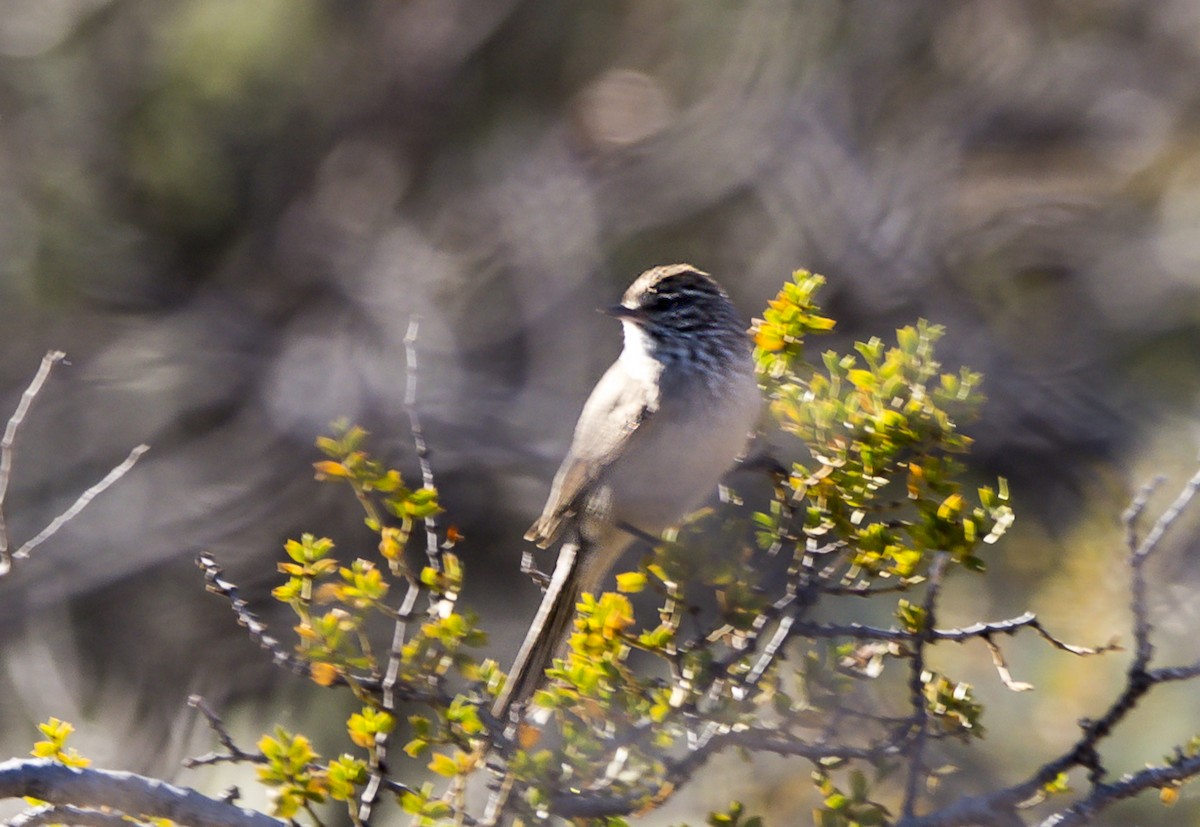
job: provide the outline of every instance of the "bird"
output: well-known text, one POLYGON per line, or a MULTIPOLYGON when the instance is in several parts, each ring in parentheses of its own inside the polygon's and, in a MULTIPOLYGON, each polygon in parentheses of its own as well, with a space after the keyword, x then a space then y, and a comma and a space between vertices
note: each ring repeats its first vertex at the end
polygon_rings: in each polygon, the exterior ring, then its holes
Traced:
POLYGON ((687 263, 649 268, 634 280, 618 304, 601 311, 619 320, 623 329, 623 351, 594 387, 582 410, 567 454, 555 476, 543 511, 524 537, 542 549, 562 540, 558 557, 535 617, 491 711, 501 721, 523 706, 544 681, 545 670, 567 650, 577 603, 584 592, 596 594, 622 553, 639 537, 656 537, 703 503, 746 448, 762 405, 745 324, 723 288, 710 275, 687 263))

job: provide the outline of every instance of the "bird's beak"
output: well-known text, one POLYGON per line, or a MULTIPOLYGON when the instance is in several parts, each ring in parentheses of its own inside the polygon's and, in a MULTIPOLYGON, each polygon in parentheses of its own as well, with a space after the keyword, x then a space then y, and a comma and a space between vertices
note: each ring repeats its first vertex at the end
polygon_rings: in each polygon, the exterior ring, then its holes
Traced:
POLYGON ((630 308, 622 304, 616 304, 603 308, 599 308, 599 312, 603 313, 619 320, 626 320, 637 321, 641 319, 642 315, 641 311, 636 308, 630 308))

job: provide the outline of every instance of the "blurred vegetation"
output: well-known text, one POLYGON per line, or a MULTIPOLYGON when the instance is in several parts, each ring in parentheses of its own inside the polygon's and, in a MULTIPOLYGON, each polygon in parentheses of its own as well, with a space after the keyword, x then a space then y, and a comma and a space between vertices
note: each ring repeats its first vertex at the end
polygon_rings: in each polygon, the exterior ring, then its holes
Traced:
MULTIPOLYGON (((988 400, 970 431, 975 473, 1010 478, 1020 521, 987 580, 943 607, 948 621, 1034 609, 1065 638, 1104 641, 1127 625, 1115 519, 1137 485, 1158 471, 1180 477, 1196 455, 1198 255, 1200 4, 1193 0, 1063 0, 678 2, 433 1, 5 0, 0 4, 0 325, 0 403, 11 406, 44 351, 65 349, 75 365, 49 386, 23 438, 9 503, 14 532, 41 524, 142 441, 155 446, 140 467, 0 588, 4 649, 0 718, 15 723, 60 714, 81 726, 92 713, 123 735, 82 745, 97 761, 159 764, 146 745, 124 737, 127 722, 170 721, 191 689, 257 699, 273 681, 269 667, 225 668, 253 662, 249 645, 225 630, 225 615, 195 592, 192 552, 211 548, 266 607, 276 547, 339 512, 304 483, 310 437, 344 416, 380 435, 386 461, 403 464, 403 338, 410 314, 420 314, 424 411, 444 500, 504 587, 463 593, 481 611, 537 594, 516 572, 521 528, 537 510, 585 393, 618 347, 618 334, 589 308, 609 303, 644 266, 686 259, 719 276, 747 316, 776 291, 779 274, 803 266, 826 273, 836 349, 923 316, 947 330, 938 350, 951 369, 966 363, 986 375, 988 400)), ((1062 741, 1122 670, 1114 657, 1065 668, 1055 655, 1029 652, 1012 669, 1045 690, 989 727, 1020 763, 1062 741)), ((1181 632, 1194 626, 1196 567, 1187 534, 1157 571, 1160 618, 1181 632)), ((1121 742, 1132 767, 1160 757, 1162 740, 1196 724, 1148 718, 1121 742)), ((791 780, 761 771, 765 797, 786 803, 791 780)), ((985 694, 992 665, 984 653, 972 682, 985 694)), ((1198 807, 1185 789, 1174 815, 1187 821, 1198 807)), ((493 643, 498 656, 516 646, 517 628, 493 643)), ((183 730, 163 750, 180 754, 191 735, 183 730)))

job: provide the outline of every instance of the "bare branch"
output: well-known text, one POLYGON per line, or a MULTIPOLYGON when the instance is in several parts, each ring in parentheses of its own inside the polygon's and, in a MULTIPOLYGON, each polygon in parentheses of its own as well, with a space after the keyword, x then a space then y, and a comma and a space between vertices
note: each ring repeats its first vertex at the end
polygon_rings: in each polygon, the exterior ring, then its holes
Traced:
POLYGON ((1096 786, 1088 796, 1060 813, 1055 814, 1040 822, 1039 827, 1074 827, 1092 823, 1095 814, 1116 802, 1152 789, 1159 789, 1179 784, 1200 772, 1200 755, 1182 759, 1162 767, 1150 767, 1137 772, 1124 775, 1116 782, 1096 786))
POLYGON ((8 421, 3 436, 0 440, 0 576, 6 574, 11 567, 10 547, 3 507, 11 475, 13 456, 13 447, 17 432, 33 402, 53 367, 65 359, 65 353, 60 351, 49 351, 43 358, 40 366, 33 379, 22 395, 14 412, 8 421))
POLYGON ((311 666, 287 650, 275 638, 268 634, 268 627, 249 610, 247 602, 240 597, 237 586, 223 577, 223 571, 210 554, 204 552, 197 556, 197 565, 204 573, 207 590, 226 598, 234 611, 238 624, 246 628, 252 640, 271 654, 274 663, 288 669, 299 676, 307 678, 311 677, 311 666))
POLYGON ((80 827, 130 827, 132 822, 123 814, 65 805, 35 807, 16 816, 7 823, 8 827, 47 827, 54 825, 70 824, 80 827))
POLYGON ((1126 544, 1131 551, 1137 548, 1136 527, 1137 521, 1145 509, 1152 494, 1166 479, 1164 475, 1158 475, 1142 486, 1122 515, 1122 521, 1126 531, 1126 544))
POLYGON ((98 495, 109 488, 130 471, 144 453, 150 449, 150 445, 142 444, 135 447, 126 458, 99 481, 82 493, 71 506, 51 521, 42 531, 25 543, 11 555, 13 559, 27 558, 32 550, 55 534, 68 522, 79 514, 98 495))
POLYGON ((1147 678, 1156 683, 1161 683, 1194 679, 1200 675, 1200 662, 1196 662, 1189 665, 1173 667, 1163 667, 1147 671, 1147 678))
POLYGON ((248 753, 236 745, 223 722, 202 696, 193 694, 188 699, 188 705, 198 710, 203 716, 220 743, 228 751, 224 754, 211 752, 202 756, 185 759, 183 763, 185 767, 192 768, 214 764, 247 762, 254 763, 266 763, 265 756, 255 753, 248 753))
MULTIPOLYGON (((1153 654, 1153 644, 1150 638, 1152 627, 1146 602, 1146 582, 1143 568, 1145 562, 1200 488, 1200 470, 1184 486, 1173 502, 1159 517, 1142 542, 1135 547, 1130 545, 1130 565, 1132 574, 1131 607, 1134 619, 1134 636, 1136 644, 1134 664, 1130 666, 1131 673, 1145 670, 1153 654)), ((1127 511, 1127 522, 1131 527, 1140 509, 1138 500, 1149 496, 1147 485, 1127 511)), ((1134 533, 1132 527, 1128 529, 1128 541, 1134 541, 1134 533)))
MULTIPOLYGON (((741 748, 784 756, 801 757, 816 761, 823 759, 838 759, 876 761, 900 755, 900 746, 889 742, 860 747, 810 742, 778 729, 758 728, 742 728, 720 732, 676 761, 667 764, 660 790, 663 796, 687 780, 716 754, 728 748, 741 748)), ((565 819, 629 815, 645 807, 644 794, 634 797, 581 793, 573 791, 557 794, 552 800, 551 813, 565 819)))
POLYGON ((1015 692, 1022 692, 1034 689, 1034 685, 1024 682, 1016 681, 1009 670, 1001 649, 990 637, 985 637, 984 640, 992 656, 993 664, 1001 680, 1007 688, 1015 692))
MULTIPOLYGON (((423 485, 428 488, 435 488, 435 482, 430 459, 430 452, 424 436, 418 413, 416 409, 418 369, 418 354, 415 346, 419 330, 419 317, 413 316, 410 320, 409 326, 404 340, 406 365, 406 388, 404 404, 410 422, 410 430, 422 475, 423 485)), ((440 552, 438 547, 436 518, 432 515, 424 518, 426 538, 426 553, 431 565, 439 566, 440 552)))
POLYGON ((286 823, 261 813, 202 795, 196 791, 131 773, 69 767, 49 759, 14 759, 0 762, 0 798, 30 796, 54 804, 88 809, 107 808, 138 818, 148 817, 165 818, 190 827, 281 827, 286 823))

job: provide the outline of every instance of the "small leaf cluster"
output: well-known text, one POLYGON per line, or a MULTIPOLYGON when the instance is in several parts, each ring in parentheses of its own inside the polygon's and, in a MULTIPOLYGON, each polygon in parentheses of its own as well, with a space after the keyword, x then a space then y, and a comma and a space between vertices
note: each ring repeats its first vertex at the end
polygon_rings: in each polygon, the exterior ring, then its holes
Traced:
POLYGON ((279 817, 292 819, 301 809, 312 813, 312 805, 322 803, 327 800, 350 801, 367 778, 367 764, 363 759, 345 753, 322 766, 319 757, 307 736, 290 732, 282 727, 276 727, 274 734, 264 735, 256 743, 264 761, 257 769, 258 781, 272 790, 273 812, 279 817))
POLYGON ((369 529, 380 534, 380 554, 392 565, 394 574, 401 574, 405 571, 402 551, 416 522, 441 512, 436 489, 430 487, 408 488, 400 471, 386 467, 362 449, 368 434, 362 427, 339 422, 334 424, 334 434, 317 439, 317 447, 329 458, 314 465, 318 480, 343 481, 350 485, 366 511, 365 521, 369 529), (399 521, 398 525, 385 525, 387 514, 399 521))
POLYGON ((327 792, 324 771, 316 766, 317 756, 307 736, 291 733, 281 727, 277 727, 273 735, 263 735, 256 745, 267 762, 257 770, 258 781, 273 790, 273 810, 275 815, 291 819, 302 809, 309 809, 313 803, 324 802, 327 792))
POLYGON ((835 320, 819 315, 814 300, 815 294, 825 282, 824 277, 799 269, 793 273, 791 282, 785 283, 776 297, 770 301, 761 319, 755 319, 752 332, 755 348, 754 357, 759 374, 773 379, 804 369, 804 341, 808 335, 828 332, 834 328, 835 320))
POLYGON ((849 773, 849 789, 843 790, 837 786, 825 768, 819 768, 812 773, 813 782, 822 797, 821 805, 813 810, 813 823, 815 827, 875 827, 889 823, 890 813, 886 807, 870 798, 871 785, 864 772, 855 769, 849 773))
POLYGON ((713 812, 707 817, 706 822, 710 827, 763 827, 763 819, 759 816, 748 816, 742 803, 734 800, 724 812, 713 812))
POLYGON ((981 722, 982 706, 974 700, 971 684, 953 681, 938 673, 926 669, 920 677, 928 713, 946 735, 963 737, 970 736, 981 738, 986 734, 981 722))
MULTIPOLYGON (((794 502, 803 506, 802 532, 817 544, 832 537, 854 550, 849 577, 915 577, 932 551, 947 551, 955 561, 975 570, 983 568, 978 546, 998 540, 1013 520, 1005 483, 979 488, 976 502, 969 501, 958 478, 965 468, 952 457, 967 451, 972 441, 958 430, 958 420, 973 417, 983 399, 977 390, 981 376, 964 368, 958 373, 942 373, 932 351, 944 330, 924 321, 897 331, 896 346, 888 347, 878 338, 855 344, 855 354, 823 353, 823 371, 777 371, 762 375, 769 391, 771 410, 782 431, 798 440, 807 456, 793 463, 788 482, 794 502)), ((772 540, 778 514, 759 515, 764 541, 772 540)))
POLYGON ((30 754, 38 758, 50 758, 67 766, 80 768, 89 766, 92 760, 79 754, 75 748, 66 746, 67 740, 75 730, 73 725, 56 717, 52 717, 36 726, 44 737, 35 743, 30 754))

